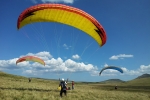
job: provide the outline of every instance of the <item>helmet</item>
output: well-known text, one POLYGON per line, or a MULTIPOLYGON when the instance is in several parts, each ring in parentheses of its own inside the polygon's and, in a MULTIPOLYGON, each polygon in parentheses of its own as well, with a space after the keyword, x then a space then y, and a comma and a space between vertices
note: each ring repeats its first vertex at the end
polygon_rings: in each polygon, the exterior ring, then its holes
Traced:
POLYGON ((62 81, 64 81, 64 78, 62 78, 62 81))

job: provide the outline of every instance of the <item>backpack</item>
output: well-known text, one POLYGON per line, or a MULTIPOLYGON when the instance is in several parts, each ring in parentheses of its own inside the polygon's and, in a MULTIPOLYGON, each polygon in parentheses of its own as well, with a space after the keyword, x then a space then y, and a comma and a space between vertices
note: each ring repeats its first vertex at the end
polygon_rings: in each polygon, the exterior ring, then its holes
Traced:
POLYGON ((61 84, 61 89, 66 90, 66 86, 64 81, 62 81, 61 84))

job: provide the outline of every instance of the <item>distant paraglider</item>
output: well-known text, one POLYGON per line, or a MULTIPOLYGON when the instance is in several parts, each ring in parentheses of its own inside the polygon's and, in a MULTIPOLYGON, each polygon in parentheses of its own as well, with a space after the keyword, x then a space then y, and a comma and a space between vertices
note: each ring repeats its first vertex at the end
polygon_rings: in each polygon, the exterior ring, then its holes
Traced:
POLYGON ((100 72, 99 74, 100 76, 102 72, 107 69, 113 69, 118 71, 122 73, 123 73, 123 71, 120 67, 112 66, 106 66, 108 67, 104 67, 100 72))
POLYGON ((21 62, 26 61, 30 61, 37 62, 45 66, 45 62, 41 59, 37 57, 31 56, 27 56, 19 58, 16 62, 16 65, 21 62))
POLYGON ((19 29, 28 24, 38 22, 56 22, 64 24, 75 27, 76 28, 83 31, 84 32, 89 35, 101 46, 103 46, 106 42, 106 33, 104 29, 101 25, 94 17, 83 11, 77 8, 61 4, 39 4, 28 8, 21 13, 18 19, 17 28, 19 29))

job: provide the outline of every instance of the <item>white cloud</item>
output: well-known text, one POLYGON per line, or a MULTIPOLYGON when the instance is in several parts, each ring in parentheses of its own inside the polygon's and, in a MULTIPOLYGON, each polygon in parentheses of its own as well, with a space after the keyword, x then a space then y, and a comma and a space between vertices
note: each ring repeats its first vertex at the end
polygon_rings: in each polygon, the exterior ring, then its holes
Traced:
POLYGON ((20 56, 20 57, 27 56, 36 56, 44 60, 50 60, 48 59, 52 58, 52 56, 49 52, 43 51, 44 52, 40 52, 35 54, 33 53, 29 53, 25 55, 20 56))
POLYGON ((105 63, 104 66, 105 67, 107 67, 109 65, 105 63))
POLYGON ((139 73, 141 72, 137 69, 135 70, 128 70, 127 68, 123 67, 122 66, 123 74, 124 75, 139 75, 143 73, 139 73))
MULTIPOLYGON (((45 66, 36 62, 37 63, 27 61, 19 63, 16 66, 16 60, 19 58, 15 58, 7 60, 0 60, 0 69, 2 70, 9 69, 7 70, 19 69, 23 70, 23 73, 35 75, 43 74, 48 73, 57 73, 74 72, 88 72, 93 76, 98 76, 101 69, 98 69, 97 66, 95 66, 91 64, 86 64, 82 62, 76 62, 70 59, 63 60, 63 59, 59 57, 55 59, 56 58, 52 58, 52 55, 48 52, 47 52, 43 51, 45 52, 33 53, 29 53, 25 55, 30 55, 37 56, 42 58, 43 57, 46 64, 45 66)), ((100 75, 104 76, 108 76, 121 75, 140 75, 146 73, 150 73, 150 65, 140 65, 138 69, 132 70, 130 70, 124 67, 120 67, 122 68, 124 72, 123 74, 115 70, 111 69, 106 70, 100 75)), ((104 64, 104 67, 108 66, 108 64, 104 64)))
POLYGON ((98 76, 99 75, 99 71, 95 70, 95 71, 90 72, 91 76, 98 76))
POLYGON ((39 3, 37 2, 48 3, 64 3, 73 4, 75 0, 30 0, 34 3, 39 3))
POLYGON ((120 54, 119 55, 115 55, 109 58, 111 60, 117 60, 119 59, 130 58, 134 56, 132 55, 120 54))
POLYGON ((73 55, 72 58, 78 60, 76 59, 80 59, 80 56, 76 54, 77 55, 73 55))
POLYGON ((34 72, 31 70, 26 70, 22 73, 32 74, 34 72))
POLYGON ((150 65, 145 66, 147 65, 141 65, 139 69, 137 70, 141 73, 150 73, 150 65))
POLYGON ((28 63, 26 62, 22 63, 22 65, 18 66, 16 66, 16 60, 19 58, 13 58, 15 59, 4 60, 0 60, 0 67, 3 69, 18 69, 24 66, 28 65, 28 63))
MULTIPOLYGON (((43 51, 45 52, 33 53, 29 53, 25 55, 20 56, 20 57, 25 56, 29 56, 29 55, 33 56, 37 56, 41 58, 45 61, 46 65, 44 67, 43 65, 36 62, 31 62, 27 61, 21 62, 16 65, 16 60, 17 62, 18 58, 16 58, 8 60, 0 60, 0 68, 3 69, 9 69, 7 70, 14 69, 22 69, 23 71, 23 73, 36 75, 41 74, 52 72, 55 73, 61 72, 59 73, 72 72, 80 72, 84 71, 91 72, 97 70, 98 70, 98 68, 91 64, 86 64, 82 62, 80 62, 78 63, 70 59, 66 59, 64 62, 60 57, 56 59, 51 57, 53 56, 48 52, 43 51)), ((75 58, 78 58, 78 56, 75 56, 75 58)))
POLYGON ((33 76, 34 75, 35 76, 40 74, 41 75, 40 71, 29 70, 25 70, 24 69, 23 74, 25 74, 33 76))
POLYGON ((68 44, 63 44, 63 47, 66 49, 68 49, 72 47, 67 45, 68 44))
POLYGON ((38 69, 39 70, 44 73, 48 73, 51 72, 56 73, 60 72, 58 73, 71 72, 83 72, 81 71, 85 72, 83 71, 91 72, 96 70, 99 69, 91 64, 84 64, 83 62, 79 63, 76 62, 70 59, 68 59, 64 61, 60 58, 55 59, 53 58, 50 60, 46 61, 46 65, 45 67, 41 66, 38 66, 34 67, 35 73, 38 69))

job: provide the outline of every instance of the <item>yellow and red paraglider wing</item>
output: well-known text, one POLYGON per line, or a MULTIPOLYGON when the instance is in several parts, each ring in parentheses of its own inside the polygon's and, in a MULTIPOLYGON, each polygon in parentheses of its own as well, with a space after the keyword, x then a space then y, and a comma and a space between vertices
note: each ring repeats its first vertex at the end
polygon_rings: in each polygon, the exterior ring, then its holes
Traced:
POLYGON ((26 57, 19 58, 16 62, 16 64, 24 61, 30 61, 37 62, 45 66, 45 62, 41 59, 37 57, 31 56, 24 56, 26 57))
POLYGON ((33 23, 36 22, 56 22, 69 25, 81 30, 89 35, 94 38, 97 43, 101 46, 103 46, 105 44, 106 40, 106 34, 103 28, 97 20, 93 17, 87 13, 79 9, 69 6, 68 6, 61 4, 39 4, 34 6, 33 6, 27 9, 21 13, 18 19, 18 23, 17 25, 18 29, 19 29, 27 24, 33 23))

